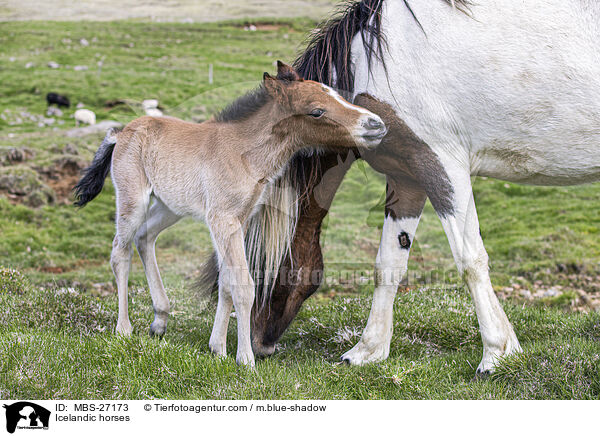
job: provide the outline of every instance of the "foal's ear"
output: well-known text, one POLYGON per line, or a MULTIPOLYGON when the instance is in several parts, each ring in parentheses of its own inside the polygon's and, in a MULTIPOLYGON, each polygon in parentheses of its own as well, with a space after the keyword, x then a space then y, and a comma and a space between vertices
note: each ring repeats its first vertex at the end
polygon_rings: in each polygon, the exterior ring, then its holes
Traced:
POLYGON ((263 82, 264 86, 268 92, 272 95, 275 95, 279 93, 279 89, 280 87, 276 78, 272 76, 268 73, 264 71, 263 78, 263 82))
POLYGON ((277 80, 294 81, 301 81, 302 79, 299 75, 294 68, 278 60, 277 65, 278 72, 277 73, 277 80))

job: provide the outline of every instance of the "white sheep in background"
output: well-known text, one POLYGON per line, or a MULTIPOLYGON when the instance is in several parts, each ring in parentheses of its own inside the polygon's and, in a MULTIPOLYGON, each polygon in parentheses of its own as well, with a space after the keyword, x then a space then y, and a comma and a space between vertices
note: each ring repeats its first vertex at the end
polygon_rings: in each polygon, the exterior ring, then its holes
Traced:
POLYGON ((96 123, 96 116, 94 112, 90 110, 86 109, 79 109, 75 111, 74 116, 76 122, 76 126, 79 127, 79 124, 82 123, 86 124, 93 125, 96 123))
POLYGON ((163 115, 162 111, 158 108, 159 103, 158 100, 154 99, 147 99, 142 102, 142 106, 144 110, 146 115, 151 116, 159 117, 163 115))
POLYGON ((146 111, 149 109, 154 109, 158 108, 159 103, 158 100, 154 99, 145 99, 147 100, 143 100, 142 105, 143 109, 146 111))
POLYGON ((146 115, 150 116, 159 117, 163 116, 163 115, 162 111, 156 108, 147 108, 149 109, 145 109, 145 111, 146 115))

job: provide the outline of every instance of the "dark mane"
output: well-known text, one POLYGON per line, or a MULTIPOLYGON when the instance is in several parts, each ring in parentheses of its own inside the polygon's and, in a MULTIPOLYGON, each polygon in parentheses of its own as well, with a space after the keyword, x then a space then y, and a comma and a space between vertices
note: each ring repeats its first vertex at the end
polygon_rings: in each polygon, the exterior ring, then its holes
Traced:
POLYGON ((222 111, 215 115, 215 120, 219 122, 232 122, 245 120, 254 114, 264 106, 270 99, 270 97, 262 83, 258 87, 237 99, 224 108, 222 111))
POLYGON ((322 24, 311 36, 304 52, 296 59, 294 66, 300 75, 309 80, 319 81, 343 91, 352 92, 354 88, 354 75, 352 69, 350 48, 353 37, 361 32, 369 64, 374 56, 383 63, 383 49, 385 41, 381 28, 381 10, 384 0, 364 0, 359 2, 346 2, 332 18, 322 24))
MULTIPOLYGON (((344 3, 335 15, 320 26, 310 37, 305 50, 294 62, 294 68, 304 79, 317 81, 336 88, 347 98, 354 89, 354 75, 352 70, 351 53, 351 45, 353 37, 360 32, 363 36, 362 40, 370 66, 373 56, 383 63, 383 53, 385 42, 381 27, 381 10, 384 0, 363 0, 359 2, 352 1, 344 3)), ((300 154, 295 156, 290 164, 292 172, 293 182, 296 186, 300 199, 299 206, 303 208, 304 202, 310 195, 312 188, 321 176, 320 157, 316 154, 309 156, 300 154)))
MULTIPOLYGON (((335 88, 346 98, 351 97, 354 90, 354 75, 351 59, 351 41, 357 34, 361 34, 369 70, 374 59, 381 63, 387 76, 387 69, 383 55, 386 48, 386 42, 381 23, 381 12, 385 0, 363 0, 361 1, 346 1, 334 16, 322 24, 309 39, 305 51, 299 55, 294 64, 295 69, 304 79, 319 81, 335 88)), ((290 167, 295 171, 294 178, 301 199, 305 199, 310 195, 313 185, 321 178, 320 157, 314 153, 312 156, 298 155, 293 158, 290 167)), ((462 12, 470 16, 469 6, 473 5, 472 0, 440 0, 462 12)), ((409 0, 402 0, 421 29, 421 25, 410 6, 409 0)))

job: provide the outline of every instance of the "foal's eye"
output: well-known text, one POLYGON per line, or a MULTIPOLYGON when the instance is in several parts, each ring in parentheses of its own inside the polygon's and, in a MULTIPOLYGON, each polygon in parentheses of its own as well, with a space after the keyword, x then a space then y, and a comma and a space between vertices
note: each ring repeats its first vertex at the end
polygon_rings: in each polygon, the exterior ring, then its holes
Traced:
POLYGON ((314 109, 308 114, 312 117, 315 118, 319 118, 326 112, 322 109, 314 109))

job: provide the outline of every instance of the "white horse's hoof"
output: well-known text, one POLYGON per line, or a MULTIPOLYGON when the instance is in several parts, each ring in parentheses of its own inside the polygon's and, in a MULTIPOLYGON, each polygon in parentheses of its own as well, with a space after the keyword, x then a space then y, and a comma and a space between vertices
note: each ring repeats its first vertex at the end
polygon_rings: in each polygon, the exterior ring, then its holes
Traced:
POLYGON ((495 370, 500 360, 512 354, 522 352, 522 349, 514 332, 507 340, 505 346, 501 349, 489 347, 484 349, 482 360, 478 366, 476 372, 476 378, 484 378, 492 374, 495 370))
POLYGON ((127 322, 118 322, 116 328, 116 333, 120 335, 126 336, 130 336, 133 330, 131 323, 129 321, 127 322))
POLYGON ((342 355, 341 359, 342 361, 352 365, 363 365, 384 360, 389 356, 389 347, 384 344, 378 344, 368 345, 362 342, 362 339, 349 351, 342 355))
POLYGON ((164 335, 166 331, 166 323, 162 321, 160 321, 154 320, 151 325, 150 328, 150 335, 152 336, 156 336, 160 337, 164 336, 164 335))
POLYGON ((249 368, 254 368, 255 364, 254 354, 250 353, 238 353, 236 359, 236 363, 239 365, 245 366, 249 368))
POLYGON ((218 356, 224 357, 227 355, 226 348, 226 344, 225 342, 209 341, 209 348, 211 352, 218 356))

